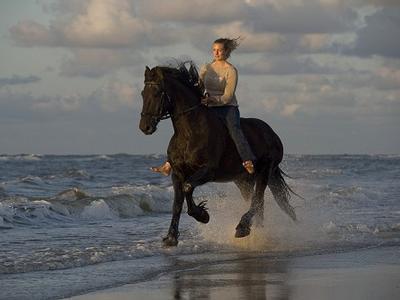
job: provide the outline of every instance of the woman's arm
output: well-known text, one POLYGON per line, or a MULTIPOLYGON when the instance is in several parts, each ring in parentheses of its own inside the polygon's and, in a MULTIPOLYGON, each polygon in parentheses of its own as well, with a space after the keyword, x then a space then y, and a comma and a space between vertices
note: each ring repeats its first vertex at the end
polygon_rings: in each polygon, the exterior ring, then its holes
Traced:
POLYGON ((211 96, 209 102, 214 104, 220 106, 226 105, 230 103, 235 93, 236 88, 238 80, 238 76, 236 68, 232 67, 228 69, 227 74, 225 79, 226 83, 223 95, 219 96, 211 96))

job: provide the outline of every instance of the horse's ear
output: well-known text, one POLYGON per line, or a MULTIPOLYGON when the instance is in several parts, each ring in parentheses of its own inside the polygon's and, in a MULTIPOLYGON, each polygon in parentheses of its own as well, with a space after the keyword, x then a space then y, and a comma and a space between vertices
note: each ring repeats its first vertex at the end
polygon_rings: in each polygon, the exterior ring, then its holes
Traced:
POLYGON ((150 73, 150 69, 147 65, 145 69, 145 75, 144 73, 145 76, 149 74, 150 73))
POLYGON ((192 62, 190 65, 189 71, 190 79, 194 85, 198 83, 199 80, 199 76, 196 68, 193 64, 192 62))

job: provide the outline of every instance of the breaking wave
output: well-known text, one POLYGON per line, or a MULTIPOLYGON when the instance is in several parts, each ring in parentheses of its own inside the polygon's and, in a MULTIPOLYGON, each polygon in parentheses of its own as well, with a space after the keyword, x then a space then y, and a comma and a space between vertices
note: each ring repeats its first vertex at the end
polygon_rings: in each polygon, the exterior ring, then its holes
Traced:
POLYGON ((42 155, 36 154, 27 154, 9 155, 1 154, 0 157, 0 161, 38 161, 42 159, 42 155))
POLYGON ((54 196, 46 198, 31 198, 20 196, 5 196, 0 202, 0 228, 11 228, 14 226, 47 224, 57 222, 70 222, 78 220, 94 220, 124 218, 130 218, 145 214, 154 213, 165 213, 170 211, 171 207, 171 190, 168 188, 163 188, 149 185, 145 187, 130 188, 132 193, 126 193, 104 196, 92 196, 77 188, 68 189, 54 196))

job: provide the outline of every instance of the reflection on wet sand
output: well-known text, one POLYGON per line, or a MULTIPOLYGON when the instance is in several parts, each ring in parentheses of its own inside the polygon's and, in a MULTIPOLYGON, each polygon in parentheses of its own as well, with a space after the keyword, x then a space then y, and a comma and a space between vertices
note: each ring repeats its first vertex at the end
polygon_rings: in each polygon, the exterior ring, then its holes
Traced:
POLYGON ((343 299, 361 300, 368 299, 397 299, 400 291, 400 280, 399 251, 398 247, 380 249, 368 249, 361 251, 276 259, 272 257, 245 258, 238 256, 231 260, 217 263, 205 264, 198 267, 174 273, 174 277, 164 277, 162 284, 172 289, 174 299, 205 299, 232 300, 236 299, 277 300, 291 299, 295 300, 326 299, 330 300, 343 299))
POLYGON ((271 256, 254 257, 255 253, 250 253, 251 258, 242 254, 233 254, 217 256, 205 254, 196 256, 166 256, 169 267, 165 273, 157 274, 147 280, 136 283, 71 298, 75 300, 106 300, 111 299, 120 300, 143 299, 148 300, 171 299, 207 299, 218 300, 255 299, 281 300, 286 299, 299 300, 322 299, 326 300, 347 299, 356 300, 375 299, 398 300, 400 292, 400 250, 399 246, 362 249, 355 251, 285 257, 271 256))
POLYGON ((268 299, 276 299, 280 300, 289 299, 289 288, 287 282, 287 260, 272 260, 242 259, 238 256, 238 260, 218 264, 204 265, 198 268, 184 271, 176 273, 173 278, 173 295, 174 299, 255 299, 259 300, 268 299))

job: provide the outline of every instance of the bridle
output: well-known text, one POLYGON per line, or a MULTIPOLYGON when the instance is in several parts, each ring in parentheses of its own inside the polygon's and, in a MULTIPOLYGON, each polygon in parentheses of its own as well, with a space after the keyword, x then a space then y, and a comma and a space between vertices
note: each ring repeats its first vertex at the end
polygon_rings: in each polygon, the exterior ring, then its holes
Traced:
MULTIPOLYGON (((169 110, 169 108, 165 106, 165 103, 167 103, 169 107, 172 107, 172 103, 169 95, 163 89, 161 92, 161 97, 160 99, 161 103, 159 112, 156 115, 148 113, 143 113, 142 111, 141 116, 144 117, 149 117, 157 124, 160 120, 164 120, 172 117, 172 115, 169 110)), ((145 86, 161 86, 161 84, 157 82, 153 81, 145 81, 145 86)))
MULTIPOLYGON (((157 123, 161 120, 164 120, 169 118, 177 120, 179 117, 199 107, 202 104, 198 104, 189 108, 184 110, 181 112, 174 114, 170 111, 173 106, 173 104, 171 100, 171 98, 168 94, 163 88, 161 91, 161 97, 160 99, 161 103, 159 112, 156 115, 148 113, 141 113, 142 118, 143 117, 147 117, 146 116, 151 118, 153 122, 157 123), (168 106, 164 105, 167 103, 168 106)), ((144 82, 145 86, 161 86, 161 83, 153 81, 146 81, 144 82)))

